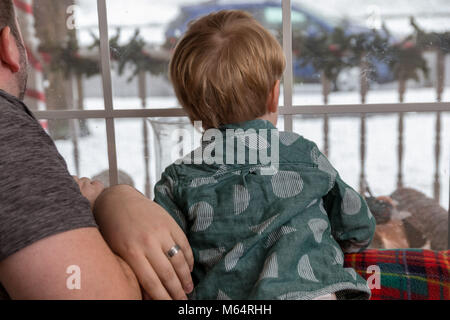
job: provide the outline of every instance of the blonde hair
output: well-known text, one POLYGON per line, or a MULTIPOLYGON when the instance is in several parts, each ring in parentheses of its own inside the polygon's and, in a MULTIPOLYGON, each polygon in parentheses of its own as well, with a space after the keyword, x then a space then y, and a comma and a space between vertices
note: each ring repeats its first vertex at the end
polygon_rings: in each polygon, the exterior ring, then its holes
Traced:
POLYGON ((177 98, 190 117, 191 121, 202 121, 204 129, 217 128, 226 124, 242 122, 255 119, 267 113, 267 103, 270 93, 277 81, 281 78, 285 68, 285 58, 281 46, 272 34, 261 25, 250 15, 242 11, 232 10, 223 10, 203 17, 191 24, 188 30, 175 49, 170 65, 170 76, 177 98))

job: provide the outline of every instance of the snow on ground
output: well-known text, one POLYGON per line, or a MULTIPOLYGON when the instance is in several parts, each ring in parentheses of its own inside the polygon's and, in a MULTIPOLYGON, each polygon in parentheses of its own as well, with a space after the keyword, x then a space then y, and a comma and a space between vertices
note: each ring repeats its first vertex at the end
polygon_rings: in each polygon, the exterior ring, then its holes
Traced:
MULTIPOLYGON (((397 128, 398 114, 379 114, 367 116, 367 179, 372 190, 377 195, 390 194, 395 190, 397 178, 397 151, 398 139, 397 128)), ((436 115, 432 113, 406 113, 405 117, 404 142, 405 149, 404 158, 404 181, 406 186, 414 187, 432 197, 435 169, 434 151, 435 143, 435 123, 436 115)), ((345 180, 357 190, 359 186, 360 162, 359 143, 360 118, 356 116, 340 116, 330 118, 330 159, 345 180)), ((142 127, 144 122, 149 126, 149 122, 142 119, 117 119, 116 123, 116 140, 119 168, 131 175, 140 191, 144 190, 145 180, 142 127)), ((80 175, 91 177, 108 168, 108 163, 105 121, 100 119, 87 120, 92 135, 80 139, 80 175)), ((442 113, 442 135, 440 164, 441 204, 447 209, 449 198, 450 127, 450 113, 442 113)), ((323 148, 323 121, 321 116, 311 117, 303 117, 299 115, 294 117, 294 131, 317 143, 319 148, 323 148)), ((319 90, 313 86, 296 88, 294 98, 294 104, 320 104, 322 99, 319 90)), ((396 103, 397 97, 395 89, 373 90, 369 96, 369 103, 396 103)), ((435 95, 433 89, 416 89, 408 90, 406 102, 435 102, 435 95)), ((57 147, 65 158, 72 174, 76 174, 73 156, 73 146, 71 141, 56 141, 57 147)), ((358 94, 354 92, 338 92, 331 95, 331 103, 358 103, 358 94)), ((149 97, 149 107, 172 107, 177 105, 174 97, 149 97)), ((115 108, 140 109, 140 103, 137 98, 115 98, 115 108)), ((155 146, 153 134, 150 134, 151 165, 153 183, 160 173, 155 172, 155 146)), ((167 125, 164 139, 161 143, 167 154, 168 146, 174 146, 176 141, 170 141, 170 134, 176 126, 167 125)), ((101 99, 89 99, 86 105, 100 107, 104 104, 101 99)), ((174 160, 166 157, 162 161, 162 169, 174 160)), ((448 88, 444 101, 450 101, 450 92, 448 88)), ((283 128, 283 120, 280 119, 279 128, 283 128)))

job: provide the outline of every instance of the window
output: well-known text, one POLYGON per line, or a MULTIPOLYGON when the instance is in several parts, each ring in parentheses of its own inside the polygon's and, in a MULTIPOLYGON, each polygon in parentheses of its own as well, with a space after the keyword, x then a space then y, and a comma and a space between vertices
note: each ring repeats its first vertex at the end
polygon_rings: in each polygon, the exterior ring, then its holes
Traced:
MULTIPOLYGON (((264 10, 264 16, 269 25, 282 25, 282 8, 274 7, 269 7, 264 10)), ((306 24, 305 23, 307 22, 307 17, 302 13, 298 11, 292 11, 291 16, 291 21, 293 26, 306 24)))
MULTIPOLYGON (((192 1, 187 5, 182 5, 183 1, 160 3, 141 0, 132 0, 133 4, 118 0, 39 0, 16 1, 20 23, 25 32, 32 65, 27 103, 50 132, 73 174, 100 178, 112 184, 133 182, 137 189, 151 197, 153 185, 172 157, 189 151, 189 145, 170 152, 165 146, 178 144, 171 133, 175 130, 191 126, 184 112, 180 109, 167 78, 167 66, 171 50, 191 19, 213 11, 235 8, 264 13, 256 18, 281 26, 278 35, 287 59, 287 68, 283 81, 279 128, 299 133, 316 142, 328 155, 346 181, 367 195, 391 197, 398 212, 402 211, 410 194, 396 192, 407 186, 421 193, 416 208, 428 200, 435 206, 437 219, 448 219, 450 146, 450 91, 444 79, 450 79, 450 55, 430 47, 421 53, 422 60, 411 65, 417 72, 417 80, 409 76, 400 86, 393 69, 405 68, 411 43, 401 41, 414 31, 409 23, 409 16, 415 16, 417 25, 428 32, 442 33, 450 28, 443 6, 450 10, 448 3, 435 0, 417 1, 405 8, 384 0, 379 0, 388 10, 344 0, 336 1, 323 0, 294 2, 284 0, 277 6, 264 7, 264 1, 254 1, 248 9, 246 1, 220 1, 214 2, 192 1), (345 55, 346 35, 376 29, 383 34, 382 21, 391 32, 388 37, 391 44, 399 43, 398 50, 406 54, 398 64, 392 64, 393 60, 385 55, 364 58, 357 63, 350 61, 331 79, 325 75, 336 66, 323 68, 312 59, 308 60, 303 41, 313 39, 317 30, 327 30, 328 36, 311 49, 324 46, 330 59, 345 55), (306 9, 307 15, 300 10, 303 2, 321 7, 320 15, 306 9), (343 38, 333 37, 333 30, 337 24, 344 30, 343 38), (297 25, 306 26, 306 38, 296 35, 297 25), (428 78, 424 75, 419 65, 424 60, 428 67, 428 78), (339 12, 343 21, 330 18, 339 12), (352 16, 345 10, 352 5, 352 16)), ((410 233, 416 234, 407 245, 415 247, 431 246, 430 241, 423 243, 419 238, 425 231, 404 229, 405 237, 410 233)))

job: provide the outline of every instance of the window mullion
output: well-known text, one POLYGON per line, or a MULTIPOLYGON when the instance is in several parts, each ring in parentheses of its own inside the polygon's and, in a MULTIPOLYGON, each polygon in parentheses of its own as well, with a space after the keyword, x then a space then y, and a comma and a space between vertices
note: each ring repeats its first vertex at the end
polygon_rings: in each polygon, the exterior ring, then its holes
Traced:
POLYGON ((117 157, 115 135, 115 125, 113 115, 113 106, 112 85, 110 53, 110 49, 108 29, 106 0, 97 0, 97 5, 99 21, 100 49, 101 68, 106 118, 105 117, 106 125, 108 151, 109 169, 110 181, 110 185, 118 185, 118 172, 117 157))
MULTIPOLYGON (((283 24, 283 48, 286 59, 286 70, 284 76, 284 107, 288 108, 292 108, 293 74, 292 49, 292 35, 291 12, 291 0, 282 0, 283 24)), ((293 131, 293 116, 289 114, 284 115, 284 130, 291 132, 293 131)))

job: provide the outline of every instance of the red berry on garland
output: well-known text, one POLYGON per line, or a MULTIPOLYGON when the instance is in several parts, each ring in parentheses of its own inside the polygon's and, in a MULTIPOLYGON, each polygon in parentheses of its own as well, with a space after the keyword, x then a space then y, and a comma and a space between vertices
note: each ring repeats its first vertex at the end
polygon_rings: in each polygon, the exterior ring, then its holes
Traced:
POLYGON ((334 44, 330 44, 329 46, 329 50, 332 52, 338 52, 340 48, 339 45, 334 44))
POLYGON ((410 49, 415 47, 415 46, 414 42, 410 41, 407 41, 403 43, 402 48, 405 49, 410 49))

